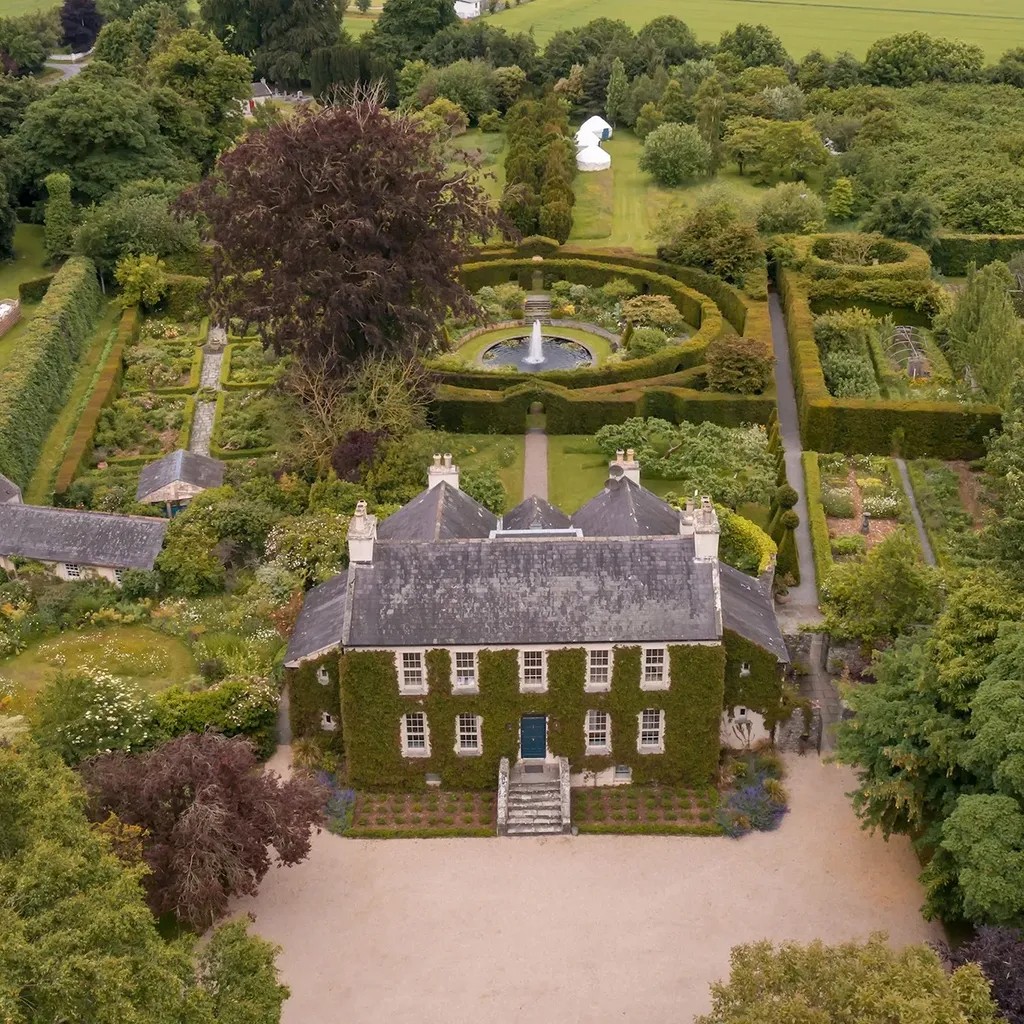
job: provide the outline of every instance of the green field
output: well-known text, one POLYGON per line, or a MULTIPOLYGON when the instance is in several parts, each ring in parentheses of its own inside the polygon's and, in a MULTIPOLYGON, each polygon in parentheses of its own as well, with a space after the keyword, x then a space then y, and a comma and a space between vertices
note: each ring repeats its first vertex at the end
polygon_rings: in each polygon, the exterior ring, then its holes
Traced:
MULTIPOLYGON (((18 287, 22 282, 45 275, 49 272, 44 264, 43 237, 43 227, 33 225, 17 224, 15 235, 15 260, 0 263, 0 299, 19 299, 18 287)), ((0 338, 0 368, 4 365, 17 350, 29 320, 35 309, 35 305, 27 305, 22 308, 21 321, 0 338)))
POLYGON ((684 20, 703 41, 717 41, 722 32, 742 22, 766 24, 776 32, 792 55, 798 58, 815 48, 831 53, 847 49, 862 57, 875 39, 901 32, 920 31, 976 43, 993 59, 1024 37, 1024 7, 1016 0, 902 0, 895 3, 876 0, 693 0, 684 6, 670 0, 647 0, 624 6, 611 0, 529 0, 493 16, 493 23, 512 31, 531 31, 541 46, 557 31, 600 18, 622 19, 636 30, 658 16, 674 15, 684 20))

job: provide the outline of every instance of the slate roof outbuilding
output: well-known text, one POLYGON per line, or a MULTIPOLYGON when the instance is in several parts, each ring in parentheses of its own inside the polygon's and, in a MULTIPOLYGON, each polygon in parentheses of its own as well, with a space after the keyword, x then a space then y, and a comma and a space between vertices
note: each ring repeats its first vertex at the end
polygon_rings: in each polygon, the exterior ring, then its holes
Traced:
POLYGON ((0 555, 18 556, 41 561, 102 567, 151 569, 161 549, 168 522, 162 518, 118 515, 20 504, 0 504, 0 555))
POLYGON ((572 525, 569 515, 537 496, 531 496, 503 515, 501 522, 501 530, 538 530, 567 529, 572 525))
POLYGON ((182 449, 178 449, 166 456, 144 466, 140 473, 136 499, 141 502, 145 502, 148 496, 165 487, 178 482, 184 482, 203 489, 217 488, 223 483, 225 468, 224 464, 219 460, 182 449))
POLYGON ((443 481, 437 485, 422 492, 400 509, 388 517, 378 526, 377 537, 379 541, 431 541, 478 538, 487 538, 498 522, 494 515, 464 492, 443 481))
POLYGON ((12 481, 0 473, 0 504, 8 503, 13 501, 17 502, 21 502, 21 489, 12 481))
POLYGON ((789 663, 789 656, 775 612, 770 588, 758 579, 749 576, 736 568, 720 563, 720 572, 723 627, 775 654, 780 662, 789 663))
POLYGON ((572 525, 581 529, 587 537, 634 537, 677 536, 680 531, 680 513, 656 495, 625 477, 609 477, 602 491, 580 508, 571 518, 572 525))
POLYGON ((286 651, 285 664, 291 667, 304 660, 341 645, 345 614, 348 585, 348 572, 346 571, 311 589, 305 596, 304 602, 286 651))

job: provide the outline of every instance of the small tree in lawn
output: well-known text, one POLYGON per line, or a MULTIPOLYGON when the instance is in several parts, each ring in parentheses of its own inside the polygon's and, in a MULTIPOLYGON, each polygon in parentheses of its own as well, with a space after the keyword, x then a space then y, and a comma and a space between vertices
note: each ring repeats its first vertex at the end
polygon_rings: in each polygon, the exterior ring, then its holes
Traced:
POLYGON ((707 381, 709 389, 744 394, 759 394, 768 386, 772 377, 773 355, 769 347, 762 342, 751 338, 735 336, 715 339, 708 347, 706 355, 707 361, 707 381))
POLYGON ((846 177, 839 177, 833 184, 826 201, 826 214, 831 221, 844 221, 850 218, 852 213, 854 196, 853 185, 850 179, 846 177))
POLYGON ((231 897, 254 894, 273 861, 289 867, 302 861, 309 854, 312 830, 320 828, 323 793, 308 777, 298 774, 287 780, 262 769, 252 745, 242 737, 228 738, 210 733, 184 735, 137 757, 118 753, 99 756, 81 768, 83 780, 91 798, 90 812, 94 820, 103 820, 112 812, 125 824, 144 827, 143 858, 151 873, 144 879, 150 905, 155 914, 173 913, 179 920, 201 930, 223 914, 231 897))
POLYGON ((757 222, 758 229, 764 233, 804 234, 823 230, 825 223, 825 208, 821 200, 806 183, 789 183, 775 186, 766 193, 759 208, 757 222))
POLYGON ((711 148, 693 125, 667 123, 657 128, 648 135, 645 141, 639 164, 640 169, 648 172, 660 185, 675 186, 708 172, 711 166, 713 157, 711 148))
POLYGON ((71 197, 71 179, 66 173, 56 172, 46 176, 44 182, 48 197, 45 209, 44 246, 48 257, 53 261, 71 253, 74 228, 74 210, 71 197))
POLYGON ((64 42, 74 53, 80 53, 91 49, 99 33, 103 20, 97 9, 95 0, 63 0, 60 16, 64 42))
POLYGON ((497 214, 473 172, 452 169, 440 141, 408 117, 386 110, 378 93, 360 93, 344 104, 300 112, 285 122, 249 136, 221 156, 213 173, 192 189, 184 205, 203 214, 214 242, 211 285, 215 300, 227 315, 274 325, 274 344, 312 359, 324 354, 337 373, 365 354, 412 352, 432 346, 448 313, 471 313, 473 301, 456 273, 468 246, 490 236, 497 224, 497 214))
POLYGON ((139 305, 152 309, 159 303, 167 291, 168 285, 164 262, 151 253, 138 256, 124 256, 118 262, 115 269, 115 278, 122 290, 119 302, 124 309, 139 305))

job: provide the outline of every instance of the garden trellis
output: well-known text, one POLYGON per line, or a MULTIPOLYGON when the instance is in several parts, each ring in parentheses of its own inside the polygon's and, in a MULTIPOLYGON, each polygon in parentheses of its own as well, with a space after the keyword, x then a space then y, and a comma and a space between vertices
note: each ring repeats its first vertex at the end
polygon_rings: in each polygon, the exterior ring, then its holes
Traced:
POLYGON ((925 350, 924 342, 916 327, 904 325, 895 326, 886 348, 886 353, 893 364, 905 370, 911 379, 927 379, 930 375, 930 365, 925 350))

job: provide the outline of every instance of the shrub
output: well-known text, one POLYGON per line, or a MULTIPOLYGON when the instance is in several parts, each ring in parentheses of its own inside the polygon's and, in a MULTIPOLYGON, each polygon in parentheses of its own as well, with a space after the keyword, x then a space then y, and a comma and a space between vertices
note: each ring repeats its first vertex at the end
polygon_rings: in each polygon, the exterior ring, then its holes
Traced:
POLYGON ((496 111, 490 111, 480 115, 478 123, 481 131, 487 133, 499 132, 501 129, 501 117, 500 112, 496 111))
POLYGON ((507 497, 505 489, 495 469, 489 465, 478 469, 468 470, 464 472, 460 481, 460 489, 497 516, 505 512, 507 497))
POLYGON ((635 328, 644 327, 654 327, 669 333, 681 330, 684 325, 683 319, 678 309, 667 295, 642 295, 625 300, 622 305, 622 317, 625 322, 635 328))
POLYGON ((852 518, 854 513, 854 505, 852 491, 849 487, 833 487, 826 485, 822 488, 821 503, 826 515, 835 518, 852 518))
POLYGON ((150 253, 138 256, 128 255, 121 258, 116 265, 115 277, 122 290, 119 301, 123 309, 141 305, 148 310, 158 305, 167 292, 168 284, 163 261, 150 253))
POLYGON ((761 528, 743 516, 723 506, 716 506, 720 527, 720 556, 723 562, 751 575, 759 575, 767 569, 773 556, 777 554, 776 544, 761 528))
POLYGON ((838 398, 880 398, 880 391, 872 364, 867 356, 856 352, 844 351, 834 351, 823 356, 821 362, 826 384, 830 394, 838 398))
POLYGON ((832 554, 837 558, 850 558, 859 556, 864 554, 866 550, 866 542, 864 537, 858 534, 835 537, 831 543, 832 554))
POLYGON ((666 240, 657 250, 658 257, 671 263, 700 268, 734 283, 742 284, 746 276, 757 266, 763 263, 763 247, 754 222, 747 212, 722 195, 714 192, 700 200, 697 206, 677 224, 668 226, 666 240))
POLYGON ((769 234, 807 234, 822 230, 825 220, 825 207, 821 200, 806 183, 779 184, 768 191, 760 205, 756 224, 760 231, 769 234))
POLYGON ((668 342, 668 338, 664 331, 654 327, 638 327, 631 333, 625 357, 627 359, 639 359, 655 353, 665 347, 668 342))
POLYGON ((694 125, 667 123, 656 128, 646 136, 639 164, 640 169, 651 174, 655 181, 666 186, 677 186, 686 181, 707 173, 712 164, 713 156, 711 148, 694 125))
POLYGON ((940 219, 938 211, 931 199, 922 193, 912 191, 885 195, 875 203, 864 220, 863 225, 865 231, 877 231, 892 238, 925 246, 931 243, 939 226, 940 219))
POLYGON ((773 354, 768 345, 757 339, 734 336, 717 338, 709 344, 707 351, 707 382, 710 389, 741 394, 759 394, 772 382, 773 354))

